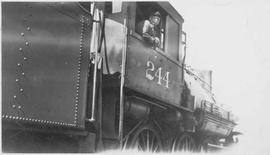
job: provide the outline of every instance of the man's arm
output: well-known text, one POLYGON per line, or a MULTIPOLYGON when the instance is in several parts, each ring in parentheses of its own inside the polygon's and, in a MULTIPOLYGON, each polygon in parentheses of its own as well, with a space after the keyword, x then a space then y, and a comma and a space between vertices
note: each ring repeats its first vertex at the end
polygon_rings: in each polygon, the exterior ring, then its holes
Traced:
POLYGON ((153 36, 149 33, 151 30, 150 22, 147 20, 146 20, 143 25, 142 32, 142 37, 151 43, 155 43, 155 37, 153 36))

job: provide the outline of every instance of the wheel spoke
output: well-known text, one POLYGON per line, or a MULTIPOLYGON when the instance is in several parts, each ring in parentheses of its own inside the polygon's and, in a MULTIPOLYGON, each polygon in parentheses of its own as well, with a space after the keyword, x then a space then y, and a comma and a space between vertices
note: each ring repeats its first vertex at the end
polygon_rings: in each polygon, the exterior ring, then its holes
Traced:
POLYGON ((151 140, 151 145, 150 150, 153 150, 154 140, 157 138, 153 136, 151 140))
POLYGON ((186 134, 182 135, 182 137, 180 137, 174 141, 173 145, 172 146, 172 151, 187 151, 191 152, 194 151, 194 145, 195 145, 193 140, 192 137, 191 137, 188 135, 184 135, 186 134))
POLYGON ((146 137, 147 141, 147 146, 146 144, 147 148, 146 146, 148 152, 149 150, 150 152, 149 141, 149 131, 147 131, 146 133, 147 139, 146 137))
POLYGON ((153 152, 157 152, 159 150, 160 146, 161 143, 160 143, 159 139, 155 133, 153 131, 149 130, 144 130, 140 132, 137 136, 138 137, 133 137, 136 138, 132 144, 134 149, 135 148, 136 148, 141 151, 153 152))
POLYGON ((153 152, 157 152, 158 148, 158 145, 156 145, 154 150, 153 151, 153 152))

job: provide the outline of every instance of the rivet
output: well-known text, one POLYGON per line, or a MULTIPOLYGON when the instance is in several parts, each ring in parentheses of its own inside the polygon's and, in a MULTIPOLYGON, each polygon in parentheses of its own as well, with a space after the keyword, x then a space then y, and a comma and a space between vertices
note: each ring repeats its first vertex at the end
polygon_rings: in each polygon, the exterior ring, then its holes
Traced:
POLYGON ((12 108, 15 108, 16 106, 17 105, 12 105, 12 108))
POLYGON ((29 42, 24 43, 28 46, 29 44, 29 42))
POLYGON ((78 100, 74 101, 77 102, 78 102, 78 100))
POLYGON ((20 62, 19 64, 18 62, 17 66, 21 66, 20 62))
POLYGON ((21 33, 21 36, 24 36, 24 33, 21 33))
POLYGON ((13 119, 16 119, 15 115, 14 117, 13 115, 13 119))
POLYGON ((18 96, 14 95, 13 98, 16 99, 17 97, 18 96))
POLYGON ((22 74, 23 75, 25 75, 24 71, 22 74))
POLYGON ((27 58, 25 57, 22 59, 27 60, 27 58))
POLYGON ((23 92, 23 89, 21 87, 20 91, 23 92))
POLYGON ((22 48, 19 48, 19 51, 22 51, 22 48))
POLYGON ((19 119, 19 117, 16 117, 16 119, 19 119))
POLYGON ((20 80, 18 79, 14 80, 17 82, 20 80))
POLYGON ((21 119, 24 120, 25 120, 25 118, 21 119))
POLYGON ((12 117, 13 116, 9 116, 10 120, 12 117))
POLYGON ((30 31, 32 29, 29 27, 27 27, 27 30, 30 31))
POLYGON ((18 109, 21 109, 21 106, 18 106, 18 109))
POLYGON ((24 119, 27 121, 28 121, 28 118, 24 119))

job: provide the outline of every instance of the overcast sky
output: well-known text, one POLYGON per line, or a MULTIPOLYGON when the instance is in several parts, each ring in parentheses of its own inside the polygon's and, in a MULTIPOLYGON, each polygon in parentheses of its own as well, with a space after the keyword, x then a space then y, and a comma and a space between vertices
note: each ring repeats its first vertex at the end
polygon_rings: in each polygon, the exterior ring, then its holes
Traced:
POLYGON ((239 128, 245 135, 240 138, 240 143, 236 150, 246 154, 270 154, 270 74, 270 4, 270 0, 170 0, 171 4, 178 10, 185 20, 184 29, 188 35, 187 63, 195 68, 208 69, 213 70, 213 82, 214 92, 217 97, 219 102, 230 106, 235 114, 239 116, 239 128))

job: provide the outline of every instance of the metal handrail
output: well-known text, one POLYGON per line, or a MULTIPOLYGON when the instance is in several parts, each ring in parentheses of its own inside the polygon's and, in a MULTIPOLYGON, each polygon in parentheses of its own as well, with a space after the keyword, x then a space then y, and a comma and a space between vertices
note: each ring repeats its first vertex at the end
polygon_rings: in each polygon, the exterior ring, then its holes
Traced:
POLYGON ((227 117, 226 115, 225 119, 230 120, 230 112, 227 110, 226 110, 223 108, 214 104, 215 103, 211 103, 205 100, 202 100, 201 103, 201 107, 203 111, 206 111, 214 115, 220 116, 220 117, 224 118, 223 115, 224 114, 228 113, 227 114, 227 117))

